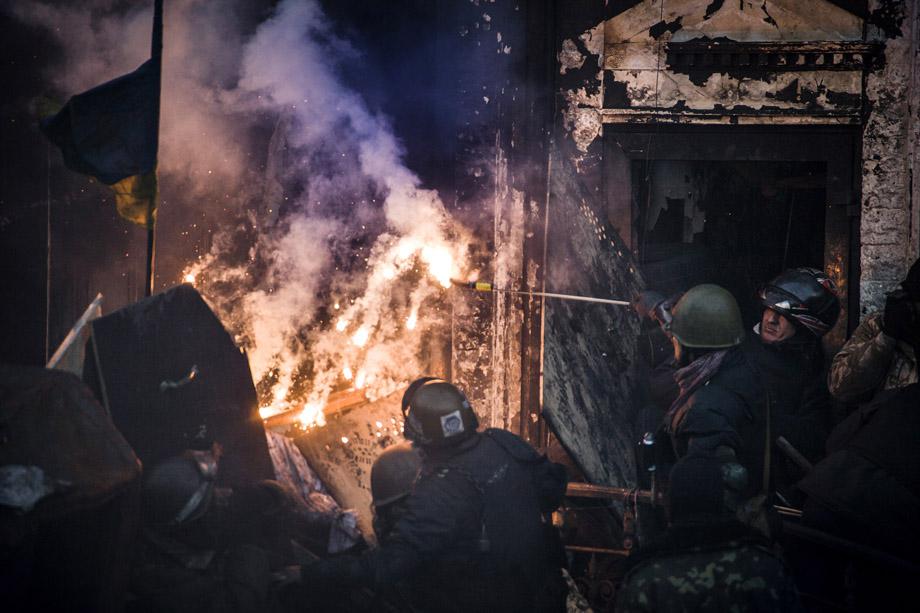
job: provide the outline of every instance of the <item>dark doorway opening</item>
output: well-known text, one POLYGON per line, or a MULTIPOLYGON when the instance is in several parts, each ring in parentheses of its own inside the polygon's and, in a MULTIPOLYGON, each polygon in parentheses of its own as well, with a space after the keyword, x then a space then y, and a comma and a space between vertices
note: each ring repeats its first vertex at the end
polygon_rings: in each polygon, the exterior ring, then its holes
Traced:
POLYGON ((681 292, 698 283, 711 282, 724 286, 737 297, 746 321, 752 326, 760 314, 753 298, 758 285, 786 268, 801 266, 824 268, 826 180, 827 168, 826 162, 742 161, 634 160, 632 164, 633 184, 638 186, 632 232, 637 237, 639 258, 647 284, 667 293, 681 292))
POLYGON ((679 293, 698 283, 713 282, 724 286, 736 296, 750 325, 759 315, 755 294, 758 287, 788 267, 811 266, 824 269, 838 285, 843 311, 838 324, 824 339, 826 351, 836 351, 858 322, 859 184, 860 135, 858 126, 666 125, 607 124, 604 131, 604 189, 609 219, 637 258, 647 286, 668 293, 679 293))

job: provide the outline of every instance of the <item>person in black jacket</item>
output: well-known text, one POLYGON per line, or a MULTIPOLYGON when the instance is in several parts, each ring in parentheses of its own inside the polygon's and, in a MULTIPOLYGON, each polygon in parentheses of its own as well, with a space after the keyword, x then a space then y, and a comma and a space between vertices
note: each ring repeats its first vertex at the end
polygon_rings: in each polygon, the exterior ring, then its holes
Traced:
POLYGON ((747 471, 739 496, 748 498, 761 491, 764 460, 764 443, 766 432, 766 417, 763 388, 757 374, 740 349, 744 334, 740 312, 734 297, 718 285, 702 284, 688 290, 673 308, 670 329, 678 370, 673 374, 680 390, 665 416, 664 425, 676 459, 692 454, 711 455, 721 458, 727 464, 739 464, 747 471))
POLYGON ((478 420, 464 394, 452 384, 437 378, 421 378, 408 387, 403 399, 406 437, 421 450, 423 458, 420 476, 405 503, 404 512, 380 547, 359 558, 337 558, 301 568, 301 588, 305 598, 315 589, 344 589, 362 587, 379 592, 411 577, 413 585, 424 592, 412 600, 420 610, 438 611, 559 611, 564 609, 566 588, 561 571, 562 557, 546 515, 558 506, 567 487, 564 468, 547 460, 516 435, 496 428, 478 432, 478 420))
POLYGON ((824 446, 832 421, 831 399, 827 388, 821 339, 835 324, 840 314, 840 304, 834 284, 824 272, 813 268, 797 268, 785 271, 760 289, 758 297, 764 309, 760 322, 742 345, 742 350, 763 384, 766 399, 770 404, 771 434, 773 445, 771 476, 772 488, 789 501, 795 499, 794 484, 804 473, 804 468, 794 463, 774 442, 781 436, 812 464, 823 457, 824 446))
POLYGON ((914 383, 903 388, 881 391, 873 401, 850 415, 834 429, 828 441, 828 454, 798 485, 808 496, 803 509, 802 525, 844 540, 834 548, 825 544, 799 550, 800 581, 807 592, 816 593, 826 600, 849 600, 853 610, 907 611, 915 609, 915 584, 920 563, 920 452, 920 384, 914 383))

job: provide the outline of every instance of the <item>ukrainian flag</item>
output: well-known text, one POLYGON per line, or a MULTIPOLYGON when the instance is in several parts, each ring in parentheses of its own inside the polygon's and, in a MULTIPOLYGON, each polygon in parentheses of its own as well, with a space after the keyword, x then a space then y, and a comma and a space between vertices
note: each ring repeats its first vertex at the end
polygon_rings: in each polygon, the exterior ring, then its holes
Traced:
POLYGON ((132 222, 152 228, 155 222, 157 195, 157 166, 159 98, 159 60, 151 59, 134 71, 71 98, 58 114, 41 122, 42 131, 62 152, 65 165, 71 170, 91 176, 112 187, 119 215, 132 222))

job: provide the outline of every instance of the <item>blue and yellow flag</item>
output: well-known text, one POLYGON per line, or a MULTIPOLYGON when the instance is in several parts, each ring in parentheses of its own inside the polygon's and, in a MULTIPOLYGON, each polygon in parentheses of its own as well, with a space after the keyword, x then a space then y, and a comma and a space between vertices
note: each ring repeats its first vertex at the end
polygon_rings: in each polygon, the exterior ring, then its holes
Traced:
POLYGON ((42 131, 62 152, 65 165, 73 171, 92 176, 113 188, 119 215, 136 224, 152 227, 155 221, 157 194, 157 166, 159 98, 159 62, 153 59, 146 62, 133 72, 117 78, 71 98, 59 113, 41 122, 42 131))

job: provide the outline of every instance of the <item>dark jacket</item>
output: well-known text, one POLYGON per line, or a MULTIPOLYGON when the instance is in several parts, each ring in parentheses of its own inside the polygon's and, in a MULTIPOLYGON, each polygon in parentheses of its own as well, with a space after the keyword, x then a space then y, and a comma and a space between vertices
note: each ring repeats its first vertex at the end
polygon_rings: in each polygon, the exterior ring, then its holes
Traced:
POLYGON ((917 523, 920 511, 920 385, 916 383, 901 389, 882 392, 874 402, 852 414, 833 431, 828 443, 828 454, 798 486, 809 495, 809 501, 820 505, 826 512, 820 514, 821 521, 813 521, 806 506, 805 523, 829 532, 837 532, 835 525, 849 526, 843 537, 883 549, 909 560, 920 561, 920 530, 917 523))
POLYGON ((661 539, 639 552, 630 562, 630 568, 618 593, 616 609, 619 613, 654 612, 664 613, 690 611, 706 612, 741 611, 764 612, 793 612, 802 610, 794 585, 783 563, 773 552, 766 541, 735 522, 675 525, 661 539))
MULTIPOLYGON (((811 339, 801 340, 797 337, 784 342, 769 344, 762 343, 759 336, 751 334, 743 343, 742 350, 761 382, 770 404, 771 424, 771 441, 781 436, 787 440, 813 464, 824 456, 824 449, 832 417, 831 400, 825 381, 822 350, 819 344, 811 339)), ((772 451, 771 480, 774 488, 788 496, 795 483, 803 476, 803 471, 774 444, 772 451)))
POLYGON ((761 490, 763 467, 766 405, 762 382, 739 346, 728 351, 717 372, 691 395, 681 409, 675 412, 670 425, 670 430, 675 453, 679 458, 691 453, 712 454, 720 445, 734 449, 738 463, 747 468, 749 481, 748 494, 753 495, 761 490))
POLYGON ((406 514, 397 522, 392 535, 379 548, 362 557, 340 559, 303 570, 305 581, 316 584, 361 585, 383 593, 392 585, 409 580, 415 591, 414 610, 443 611, 557 611, 564 605, 565 589, 560 570, 561 560, 555 556, 550 536, 552 527, 544 522, 543 515, 558 507, 566 488, 565 468, 549 462, 520 438, 504 430, 490 429, 461 443, 458 447, 425 457, 421 475, 407 502, 406 514))

